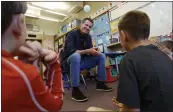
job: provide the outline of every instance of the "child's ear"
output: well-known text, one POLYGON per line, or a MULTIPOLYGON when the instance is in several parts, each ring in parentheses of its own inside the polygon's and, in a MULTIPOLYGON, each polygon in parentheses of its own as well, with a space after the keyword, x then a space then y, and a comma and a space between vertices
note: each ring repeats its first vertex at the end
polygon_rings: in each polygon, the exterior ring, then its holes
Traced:
POLYGON ((123 41, 124 41, 126 37, 125 33, 122 29, 120 32, 120 34, 123 41))
POLYGON ((12 32, 15 38, 18 39, 19 39, 22 34, 22 27, 21 29, 22 24, 21 26, 23 20, 21 19, 23 19, 22 15, 18 14, 18 15, 13 16, 12 21, 12 32))
POLYGON ((129 36, 127 32, 122 30, 121 33, 124 39, 124 41, 128 42, 129 38, 129 36))
POLYGON ((123 30, 120 31, 122 37, 125 37, 125 34, 123 30))

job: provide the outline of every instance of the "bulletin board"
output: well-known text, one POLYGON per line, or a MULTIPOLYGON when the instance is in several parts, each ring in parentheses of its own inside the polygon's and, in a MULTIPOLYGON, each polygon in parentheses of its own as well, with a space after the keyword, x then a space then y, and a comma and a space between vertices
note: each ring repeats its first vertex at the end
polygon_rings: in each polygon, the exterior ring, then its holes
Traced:
POLYGON ((110 37, 111 39, 110 32, 110 27, 108 13, 104 14, 98 17, 94 20, 94 25, 92 29, 91 30, 90 34, 92 38, 93 42, 94 43, 97 48, 99 46, 97 45, 103 44, 104 52, 107 52, 107 45, 110 44, 110 37))

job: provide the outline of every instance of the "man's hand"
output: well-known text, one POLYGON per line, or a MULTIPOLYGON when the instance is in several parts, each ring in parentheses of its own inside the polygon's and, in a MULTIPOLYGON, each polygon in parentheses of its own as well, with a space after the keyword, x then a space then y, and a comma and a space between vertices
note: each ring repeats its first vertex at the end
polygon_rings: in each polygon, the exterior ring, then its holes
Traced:
POLYGON ((89 48, 91 49, 87 49, 87 53, 93 55, 100 55, 100 54, 99 50, 98 52, 96 48, 89 48))

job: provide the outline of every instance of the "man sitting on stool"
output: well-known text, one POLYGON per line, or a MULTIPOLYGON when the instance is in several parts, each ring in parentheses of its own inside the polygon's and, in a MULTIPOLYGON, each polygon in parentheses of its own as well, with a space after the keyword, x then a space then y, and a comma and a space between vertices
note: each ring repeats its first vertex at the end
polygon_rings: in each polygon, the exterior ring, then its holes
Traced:
POLYGON ((99 80, 96 85, 96 90, 103 91, 112 91, 112 88, 110 88, 104 84, 105 79, 106 80, 105 61, 105 55, 101 53, 96 49, 98 48, 93 48, 92 44, 92 40, 90 34, 89 36, 89 32, 93 25, 93 21, 89 18, 84 18, 86 19, 83 19, 79 29, 69 32, 66 38, 65 42, 65 46, 62 58, 63 69, 65 69, 69 67, 68 73, 70 74, 72 87, 73 87, 72 92, 72 99, 76 101, 86 101, 89 99, 80 91, 79 87, 80 77, 80 70, 93 68, 94 67, 98 65, 98 80, 99 80))

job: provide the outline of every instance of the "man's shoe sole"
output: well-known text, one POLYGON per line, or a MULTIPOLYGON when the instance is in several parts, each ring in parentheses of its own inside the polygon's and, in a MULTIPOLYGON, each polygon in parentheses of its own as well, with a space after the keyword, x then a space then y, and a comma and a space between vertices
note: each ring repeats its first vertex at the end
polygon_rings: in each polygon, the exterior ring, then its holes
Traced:
POLYGON ((79 102, 84 102, 88 100, 88 98, 80 100, 74 99, 76 98, 71 97, 71 99, 76 101, 79 102))
POLYGON ((109 92, 113 91, 113 89, 106 90, 102 89, 95 89, 98 91, 102 91, 109 92))

